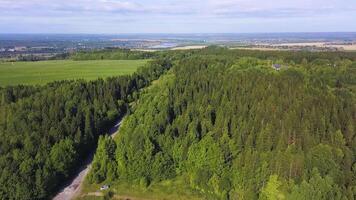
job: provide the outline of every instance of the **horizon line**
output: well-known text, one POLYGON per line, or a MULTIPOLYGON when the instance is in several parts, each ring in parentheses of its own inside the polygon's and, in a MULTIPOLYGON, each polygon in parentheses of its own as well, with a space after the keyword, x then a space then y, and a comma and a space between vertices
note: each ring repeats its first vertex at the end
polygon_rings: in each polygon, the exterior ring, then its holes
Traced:
POLYGON ((165 34, 169 35, 176 34, 186 35, 191 34, 220 34, 296 34, 294 33, 303 34, 310 34, 331 33, 344 33, 348 34, 353 33, 351 34, 356 34, 356 31, 299 31, 295 32, 214 32, 184 32, 171 33, 157 32, 146 32, 148 33, 143 32, 139 33, 140 32, 134 33, 135 32, 129 33, 78 33, 59 33, 61 32, 55 33, 42 32, 24 33, 19 33, 14 32, 12 33, 8 32, 8 33, 4 32, 0 32, 1 35, 9 35, 13 34, 22 35, 33 35, 38 34, 38 35, 42 34, 53 35, 141 35, 145 34, 150 35, 165 34))

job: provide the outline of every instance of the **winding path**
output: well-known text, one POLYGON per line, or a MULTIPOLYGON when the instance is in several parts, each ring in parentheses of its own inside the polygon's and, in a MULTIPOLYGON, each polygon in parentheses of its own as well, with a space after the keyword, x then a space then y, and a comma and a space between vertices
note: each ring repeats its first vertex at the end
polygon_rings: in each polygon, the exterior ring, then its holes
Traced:
MULTIPOLYGON (((68 200, 72 199, 78 195, 81 189, 82 184, 84 180, 90 169, 93 159, 95 151, 93 151, 88 157, 86 161, 83 164, 83 165, 77 173, 76 172, 77 175, 72 178, 70 182, 66 185, 64 187, 53 199, 54 200, 68 200)), ((121 124, 122 120, 122 118, 115 123, 115 126, 110 129, 108 134, 112 137, 115 137, 121 124)))

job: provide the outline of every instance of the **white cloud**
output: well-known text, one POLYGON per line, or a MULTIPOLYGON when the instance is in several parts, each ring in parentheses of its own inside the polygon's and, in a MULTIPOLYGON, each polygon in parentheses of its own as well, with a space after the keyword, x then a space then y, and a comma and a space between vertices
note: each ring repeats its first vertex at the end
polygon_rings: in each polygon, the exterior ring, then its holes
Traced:
MULTIPOLYGON (((281 25, 287 21, 298 20, 302 23, 316 24, 322 21, 326 24, 332 19, 339 20, 341 25, 347 21, 356 21, 356 0, 237 0, 0 0, 0 29, 6 25, 30 27, 39 28, 38 24, 46 24, 54 28, 56 24, 60 24, 62 28, 68 25, 68 29, 74 29, 78 27, 86 28, 91 31, 93 26, 107 27, 107 30, 112 30, 116 27, 120 32, 123 30, 135 30, 159 28, 161 32, 166 32, 168 25, 173 30, 193 30, 197 29, 205 30, 206 27, 210 27, 211 32, 230 29, 235 30, 233 25, 245 27, 245 25, 258 26, 254 24, 274 23, 281 25), (223 26, 225 26, 225 29, 218 29, 223 26), (346 20, 350 18, 354 18, 354 20, 346 20)), ((353 27, 356 29, 355 25, 349 23, 347 28, 353 27)))
POLYGON ((273 0, 268 1, 263 0, 179 0, 164 1, 162 0, 135 0, 70 0, 0 0, 0 9, 5 12, 18 13, 25 12, 36 14, 47 13, 70 12, 79 14, 83 12, 108 13, 116 13, 150 15, 182 15, 187 14, 199 16, 210 16, 215 15, 220 16, 227 15, 225 16, 254 17, 258 18, 271 17, 278 17, 316 15, 324 14, 325 12, 329 13, 347 11, 355 11, 356 3, 352 0, 273 0))

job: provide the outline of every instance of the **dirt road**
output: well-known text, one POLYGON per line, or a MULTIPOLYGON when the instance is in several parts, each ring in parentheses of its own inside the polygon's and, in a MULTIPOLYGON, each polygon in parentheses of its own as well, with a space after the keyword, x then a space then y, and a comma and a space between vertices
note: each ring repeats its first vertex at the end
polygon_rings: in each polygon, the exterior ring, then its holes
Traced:
MULTIPOLYGON (((89 155, 87 159, 83 164, 83 165, 75 177, 73 177, 71 181, 52 199, 54 200, 68 200, 72 199, 77 196, 80 192, 82 184, 91 167, 91 162, 93 161, 93 157, 95 152, 93 152, 89 155)), ((109 135, 111 135, 111 137, 115 137, 121 124, 122 120, 120 120, 122 119, 118 120, 114 127, 112 127, 109 131, 109 135)))

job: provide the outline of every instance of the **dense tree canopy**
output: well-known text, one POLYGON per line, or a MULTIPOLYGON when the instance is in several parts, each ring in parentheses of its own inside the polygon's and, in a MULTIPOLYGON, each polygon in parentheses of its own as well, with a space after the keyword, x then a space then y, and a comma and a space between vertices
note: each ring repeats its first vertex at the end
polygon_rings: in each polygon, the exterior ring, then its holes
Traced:
POLYGON ((0 199, 48 199, 63 181, 67 179, 77 168, 77 164, 81 162, 89 152, 93 150, 100 134, 105 134, 115 121, 127 112, 127 104, 134 99, 138 90, 148 85, 166 71, 171 65, 168 60, 157 60, 151 62, 146 66, 139 69, 137 73, 130 76, 123 76, 87 82, 82 80, 72 81, 63 81, 51 83, 44 86, 17 86, 1 88, 0 92, 0 199))
POLYGON ((91 172, 89 181, 98 183, 104 180, 116 180, 140 183, 156 182, 178 176, 188 176, 190 187, 204 193, 215 199, 353 199, 355 195, 356 169, 355 161, 356 149, 356 90, 356 69, 354 59, 355 54, 347 54, 348 59, 329 53, 299 53, 294 54, 284 52, 274 53, 280 60, 269 58, 273 53, 233 51, 215 48, 209 48, 204 50, 185 53, 170 53, 176 60, 174 66, 169 73, 147 90, 143 91, 137 103, 132 107, 132 114, 125 119, 115 144, 111 138, 102 138, 102 148, 98 149, 95 161, 95 166, 91 172), (280 63, 283 68, 279 71, 273 69, 272 63, 280 63), (241 57, 239 53, 257 57, 262 58, 241 57))
POLYGON ((210 47, 203 50, 148 52, 133 52, 126 50, 111 50, 75 53, 71 58, 80 60, 103 59, 122 59, 151 58, 156 59, 133 75, 86 81, 81 80, 53 82, 43 86, 13 86, 0 89, 0 181, 0 199, 49 199, 61 183, 69 177, 87 154, 98 144, 91 171, 88 176, 89 182, 118 181, 134 182, 146 187, 152 183, 181 176, 186 177, 187 183, 193 189, 208 195, 211 199, 353 199, 355 195, 356 167, 356 54, 344 52, 272 52, 233 50, 215 47, 210 47), (115 141, 103 135, 127 110, 131 114, 125 119, 119 135, 115 141), (140 90, 162 75, 166 74, 148 88, 140 90), (281 70, 273 70, 273 64, 282 65, 281 70))

